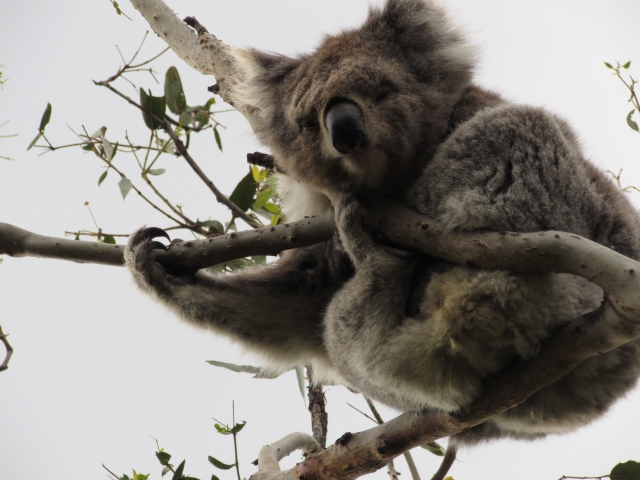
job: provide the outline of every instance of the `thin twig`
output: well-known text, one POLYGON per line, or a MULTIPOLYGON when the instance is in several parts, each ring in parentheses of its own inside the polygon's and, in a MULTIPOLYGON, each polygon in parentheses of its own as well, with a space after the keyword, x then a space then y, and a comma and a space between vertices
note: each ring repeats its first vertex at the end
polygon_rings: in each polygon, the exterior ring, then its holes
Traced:
MULTIPOLYGON (((183 223, 166 212, 156 205, 148 198, 131 182, 131 186, 134 191, 144 200, 151 206, 177 224, 182 226, 183 228, 187 228, 191 229, 192 227, 183 223)), ((83 128, 84 132, 89 139, 89 143, 90 143, 92 147, 92 151, 112 169, 117 173, 123 178, 127 178, 125 174, 120 171, 117 167, 115 167, 111 161, 106 159, 106 157, 99 152, 93 139, 89 135, 84 126, 83 128)))
POLYGON ((0 328, 0 341, 4 344, 6 351, 5 358, 3 362, 0 366, 0 371, 8 369, 8 365, 14 351, 12 347, 9 343, 7 339, 7 335, 3 333, 1 325, 0 328))
MULTIPOLYGON (((150 180, 147 173, 149 169, 145 169, 139 159, 135 151, 131 150, 141 170, 141 175, 143 179, 156 195, 159 198, 177 215, 181 217, 184 221, 191 225, 195 225, 197 224, 185 215, 184 215, 182 211, 173 206, 165 196, 160 193, 160 192, 150 180)), ((130 140, 126 132, 125 137, 130 146, 132 147, 130 140)), ((163 149, 169 144, 168 141, 163 149)), ((200 232, 198 233, 206 234, 206 232, 200 232)), ((160 151, 159 154, 164 153, 163 151, 160 151)))
POLYGON ((234 215, 243 220, 249 225, 255 228, 263 227, 262 224, 250 216, 228 198, 220 192, 214 184, 206 175, 199 166, 193 159, 183 143, 174 132, 169 123, 166 120, 161 123, 163 129, 173 141, 177 150, 201 179, 215 195, 217 201, 221 203, 231 210, 234 215))
POLYGON ((308 389, 308 394, 309 404, 308 409, 311 415, 312 433, 314 438, 320 445, 323 450, 326 448, 326 442, 328 426, 328 416, 326 410, 326 399, 322 385, 318 383, 314 383, 313 376, 313 367, 309 365, 306 369, 309 384, 308 389))

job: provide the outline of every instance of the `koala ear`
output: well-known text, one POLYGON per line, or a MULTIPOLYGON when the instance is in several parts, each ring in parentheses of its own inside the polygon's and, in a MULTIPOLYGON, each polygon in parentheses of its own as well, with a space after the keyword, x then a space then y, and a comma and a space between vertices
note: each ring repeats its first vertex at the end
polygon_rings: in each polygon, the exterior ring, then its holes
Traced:
POLYGON ((239 73, 239 79, 233 87, 233 99, 242 106, 242 110, 257 135, 267 127, 266 122, 271 122, 277 114, 276 110, 282 101, 280 91, 288 76, 298 67, 300 60, 281 55, 268 53, 253 49, 246 50, 234 49, 233 54, 239 73))
POLYGON ((403 54, 416 74, 426 82, 440 82, 454 89, 458 89, 458 84, 467 84, 474 65, 475 49, 465 41, 463 33, 451 24, 445 11, 431 0, 388 0, 383 9, 372 9, 363 29, 379 40, 385 41, 397 47, 397 51, 403 54))

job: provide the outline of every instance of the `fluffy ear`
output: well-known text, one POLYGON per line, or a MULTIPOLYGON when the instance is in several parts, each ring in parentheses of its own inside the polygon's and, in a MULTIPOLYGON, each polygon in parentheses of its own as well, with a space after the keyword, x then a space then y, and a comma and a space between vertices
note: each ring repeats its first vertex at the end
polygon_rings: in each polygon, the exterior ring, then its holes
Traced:
POLYGON ((406 57, 415 73, 427 83, 440 82, 454 89, 468 83, 474 65, 475 49, 466 42, 463 33, 451 24, 444 10, 430 0, 389 0, 382 9, 371 9, 367 20, 361 29, 370 34, 376 39, 388 42, 398 47, 397 51, 406 57))
POLYGON ((240 79, 234 87, 234 99, 245 107, 246 115, 255 133, 260 137, 260 133, 268 127, 267 122, 272 122, 279 116, 278 107, 282 102, 282 98, 280 94, 281 87, 289 74, 296 69, 301 60, 282 55, 267 53, 254 49, 246 50, 234 49, 233 53, 240 73, 240 79))

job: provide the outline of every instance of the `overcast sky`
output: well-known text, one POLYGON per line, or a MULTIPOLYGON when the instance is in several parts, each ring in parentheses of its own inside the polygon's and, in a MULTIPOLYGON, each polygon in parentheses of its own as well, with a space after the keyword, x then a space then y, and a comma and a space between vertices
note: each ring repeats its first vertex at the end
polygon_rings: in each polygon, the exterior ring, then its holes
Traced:
MULTIPOLYGON (((215 472, 207 461, 207 454, 232 464, 232 440, 215 433, 212 417, 231 422, 231 403, 235 400, 236 419, 248 422, 240 437, 241 473, 248 478, 260 447, 294 431, 310 431, 309 419, 292 373, 270 382, 217 369, 205 363, 208 358, 238 363, 256 362, 229 342, 187 327, 135 289, 125 269, 28 258, 5 258, 0 268, 0 322, 16 350, 9 369, 0 374, 0 479, 106 479, 103 463, 120 475, 135 469, 161 478, 152 436, 179 461, 187 458, 187 471, 203 480, 215 472)), ((121 139, 126 129, 134 141, 145 142, 148 134, 137 111, 91 81, 109 78, 121 64, 115 45, 130 57, 148 28, 140 15, 124 0, 120 6, 134 21, 116 15, 109 0, 3 1, 0 7, 0 63, 9 80, 0 92, 0 124, 10 119, 0 134, 19 133, 17 138, 0 139, 0 154, 15 160, 0 160, 0 220, 44 235, 63 236, 65 231, 96 228, 84 202, 88 201, 103 231, 127 233, 144 224, 166 226, 166 222, 133 194, 123 202, 113 174, 98 188, 101 166, 96 158, 73 148, 39 156, 39 150, 26 151, 48 101, 54 108, 47 136, 56 146, 76 140, 69 128, 93 132, 105 124, 111 140, 121 139)), ((636 0, 577 1, 557 0, 449 0, 444 2, 481 51, 477 81, 515 101, 544 106, 570 120, 578 133, 591 160, 604 169, 623 170, 623 182, 640 184, 640 137, 626 126, 627 95, 602 62, 632 60, 632 70, 640 78, 640 2, 636 0)), ((556 479, 563 475, 604 475, 619 461, 640 460, 640 391, 636 391, 599 421, 575 433, 532 443, 501 441, 461 452, 451 472, 456 479, 556 479)), ((182 17, 194 14, 210 31, 228 43, 291 54, 312 50, 324 33, 359 24, 366 16, 367 0, 288 0, 172 1, 168 4, 182 17)), ((192 147, 195 158, 226 194, 246 171, 245 153, 260 149, 243 118, 233 111, 217 118, 229 128, 223 131, 224 154, 217 151, 208 133, 192 147)), ((179 158, 160 165, 170 171, 157 181, 174 203, 181 203, 192 217, 225 219, 224 212, 179 158)), ((368 429, 372 424, 345 404, 366 408, 362 399, 340 387, 328 388, 329 443, 348 431, 368 429)), ((170 53, 154 65, 161 78, 170 64, 179 67, 189 104, 203 103, 209 96, 205 88, 215 80, 199 75, 170 53)), ((425 480, 435 471, 440 460, 423 450, 414 455, 425 480)), ((163 48, 162 42, 151 34, 140 58, 153 55, 163 48)), ((133 160, 119 153, 121 165, 134 178, 133 160)), ((161 94, 150 78, 138 73, 137 82, 161 94)), ((409 479, 405 463, 399 459, 396 467, 409 479)), ((124 81, 119 86, 131 96, 136 92, 124 81)), ((223 480, 234 478, 232 472, 216 472, 223 480)), ((396 413, 382 408, 387 420, 396 413)))

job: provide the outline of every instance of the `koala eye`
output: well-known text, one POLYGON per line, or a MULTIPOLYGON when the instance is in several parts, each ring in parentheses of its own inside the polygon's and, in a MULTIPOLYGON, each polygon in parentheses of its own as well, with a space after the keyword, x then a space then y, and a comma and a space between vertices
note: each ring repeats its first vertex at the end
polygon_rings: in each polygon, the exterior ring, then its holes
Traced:
POLYGON ((376 97, 375 102, 378 103, 383 101, 389 97, 392 93, 392 91, 390 90, 386 90, 382 92, 376 97))
POLYGON ((301 130, 305 131, 312 130, 319 128, 319 124, 318 120, 314 118, 313 119, 308 119, 303 120, 299 123, 301 130))

